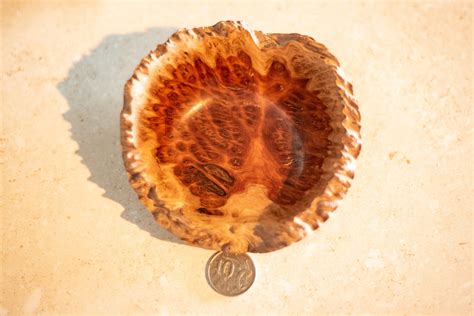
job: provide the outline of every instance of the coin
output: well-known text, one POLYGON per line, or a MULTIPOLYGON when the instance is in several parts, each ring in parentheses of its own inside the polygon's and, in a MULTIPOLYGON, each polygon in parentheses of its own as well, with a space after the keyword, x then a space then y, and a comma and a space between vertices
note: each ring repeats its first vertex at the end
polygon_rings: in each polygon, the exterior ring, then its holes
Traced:
POLYGON ((248 290, 253 283, 255 278, 255 267, 250 257, 246 254, 237 254, 222 252, 216 252, 209 260, 206 267, 206 277, 209 284, 216 292, 226 296, 235 296, 243 293, 248 290))

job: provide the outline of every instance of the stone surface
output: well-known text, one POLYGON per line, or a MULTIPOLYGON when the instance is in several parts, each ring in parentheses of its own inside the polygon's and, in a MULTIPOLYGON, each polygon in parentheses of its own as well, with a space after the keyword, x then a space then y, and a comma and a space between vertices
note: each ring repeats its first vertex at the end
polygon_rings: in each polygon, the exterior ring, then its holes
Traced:
POLYGON ((33 313, 46 314, 273 314, 384 313, 407 314, 469 314, 472 310, 472 208, 473 202, 472 67, 472 7, 468 2, 352 3, 337 4, 305 2, 296 5, 283 2, 262 3, 244 2, 197 3, 163 2, 118 3, 94 2, 76 4, 36 2, 19 4, 2 1, 1 7, 2 57, 2 173, 0 314, 12 315, 33 313), (139 60, 178 28, 211 25, 222 19, 244 20, 255 29, 271 32, 308 34, 325 44, 338 58, 352 82, 361 109, 363 146, 352 187, 337 211, 316 233, 284 249, 265 254, 252 255, 258 274, 252 287, 241 296, 230 298, 214 293, 204 278, 205 264, 213 252, 183 244, 157 225, 129 187, 120 155, 119 124, 123 86, 139 60))

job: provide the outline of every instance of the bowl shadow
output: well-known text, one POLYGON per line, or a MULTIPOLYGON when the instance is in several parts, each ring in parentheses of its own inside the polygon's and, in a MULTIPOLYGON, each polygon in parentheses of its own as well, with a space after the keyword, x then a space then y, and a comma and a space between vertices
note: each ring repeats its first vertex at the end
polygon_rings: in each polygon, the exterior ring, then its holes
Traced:
POLYGON ((103 196, 118 203, 123 207, 122 218, 134 224, 151 235, 161 240, 183 244, 184 242, 156 224, 152 216, 139 201, 134 191, 129 185, 121 157, 120 128, 119 116, 123 103, 123 89, 125 82, 129 79, 140 60, 160 43, 164 42, 172 34, 177 30, 174 26, 173 27, 151 28, 143 32, 124 34, 113 34, 106 37, 88 54, 79 58, 69 70, 67 77, 57 85, 58 90, 66 99, 69 105, 69 110, 63 115, 65 120, 71 124, 71 137, 79 146, 77 153, 82 159, 82 163, 89 169, 91 175, 88 179, 106 191, 103 196))

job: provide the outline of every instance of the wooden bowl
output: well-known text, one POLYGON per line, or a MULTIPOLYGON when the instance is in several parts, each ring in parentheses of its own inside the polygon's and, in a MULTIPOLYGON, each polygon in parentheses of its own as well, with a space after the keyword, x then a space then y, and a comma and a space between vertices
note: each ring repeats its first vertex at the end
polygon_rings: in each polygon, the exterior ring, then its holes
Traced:
POLYGON ((121 115, 121 137, 123 157, 132 187, 159 224, 187 242, 201 247, 238 253, 249 252, 269 252, 286 246, 302 238, 326 220, 346 192, 354 175, 355 162, 360 150, 360 115, 352 94, 352 85, 343 78, 338 61, 324 46, 310 37, 297 34, 282 34, 254 32, 241 22, 225 21, 209 27, 180 30, 143 59, 125 86, 124 105, 121 115))

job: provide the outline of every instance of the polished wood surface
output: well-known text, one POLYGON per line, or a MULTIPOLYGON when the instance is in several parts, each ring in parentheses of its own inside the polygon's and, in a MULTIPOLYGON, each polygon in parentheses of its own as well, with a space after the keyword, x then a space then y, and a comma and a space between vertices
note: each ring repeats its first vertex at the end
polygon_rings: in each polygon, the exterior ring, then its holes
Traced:
POLYGON ((352 94, 352 86, 343 77, 337 59, 311 37, 294 34, 267 34, 252 31, 242 23, 227 21, 210 27, 179 31, 144 58, 125 87, 125 102, 121 117, 123 156, 132 186, 160 224, 184 240, 201 247, 237 252, 268 252, 284 247, 302 238, 327 219, 347 190, 354 173, 355 162, 360 150, 360 115, 352 94))

